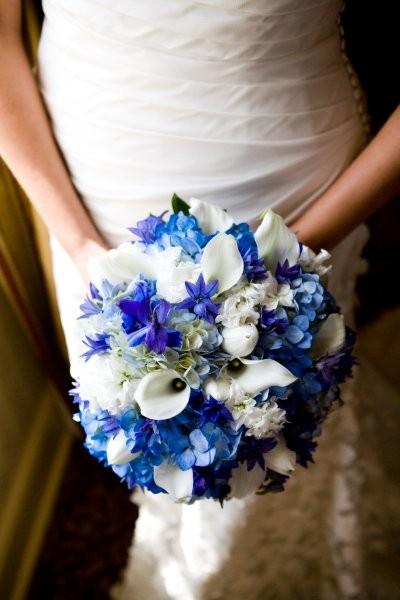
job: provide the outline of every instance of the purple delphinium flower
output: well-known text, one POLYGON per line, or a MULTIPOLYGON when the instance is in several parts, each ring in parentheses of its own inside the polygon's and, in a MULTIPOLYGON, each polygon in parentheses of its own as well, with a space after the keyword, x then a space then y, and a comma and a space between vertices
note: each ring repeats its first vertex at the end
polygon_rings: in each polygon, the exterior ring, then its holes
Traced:
POLYGON ((244 271, 249 281, 255 282, 263 280, 267 278, 267 271, 264 260, 263 258, 259 258, 257 249, 249 247, 244 251, 241 250, 241 245, 239 242, 239 250, 241 253, 244 263, 244 271))
POLYGON ((280 283, 290 282, 299 277, 300 271, 300 266, 297 264, 290 266, 287 258, 283 263, 278 262, 276 269, 275 276, 279 284, 280 283))
POLYGON ((353 349, 355 341, 355 333, 348 328, 346 328, 346 337, 344 347, 333 355, 325 355, 320 358, 316 364, 316 368, 320 373, 322 377, 327 384, 331 385, 335 382, 342 383, 348 378, 352 376, 352 372, 353 366, 357 364, 357 360, 351 353, 353 349))
POLYGON ((275 438, 263 438, 259 439, 249 436, 244 436, 239 446, 237 455, 239 462, 247 462, 247 470, 251 471, 257 463, 262 469, 266 469, 264 454, 271 450, 276 446, 277 442, 275 438))
POLYGON ((289 322, 286 311, 280 306, 277 310, 269 310, 263 309, 261 315, 261 323, 262 327, 266 329, 270 333, 274 332, 278 335, 282 335, 286 330, 288 326, 289 322))
POLYGON ((206 285, 202 274, 200 274, 196 283, 185 282, 185 286, 189 296, 181 302, 176 305, 176 308, 181 309, 192 309, 195 314, 201 318, 210 322, 213 323, 217 314, 220 305, 212 302, 211 298, 216 292, 219 284, 217 280, 212 280, 206 285))
MULTIPOLYGON (((136 286, 134 290, 130 293, 129 299, 139 302, 151 298, 155 293, 155 283, 150 280, 150 281, 143 279, 138 281, 136 286)), ((124 331, 128 334, 132 332, 135 328, 136 321, 136 316, 125 312, 123 312, 122 317, 122 324, 124 331)))
POLYGON ((237 241, 239 251, 244 261, 244 271, 249 281, 260 281, 265 279, 268 275, 264 260, 258 253, 258 248, 253 233, 250 229, 249 225, 245 223, 233 224, 227 231, 226 233, 232 235, 237 241))
POLYGON ((87 318, 100 313, 102 309, 101 306, 103 299, 97 287, 91 282, 89 285, 90 294, 90 298, 88 294, 84 301, 80 306, 82 313, 78 318, 79 319, 87 318))
POLYGON ((164 224, 163 217, 168 211, 164 211, 161 215, 157 216, 151 214, 150 216, 143 220, 137 222, 136 227, 132 227, 128 228, 132 233, 138 237, 142 242, 146 244, 150 244, 154 243, 157 239, 157 227, 164 224))
POLYGON ((109 334, 101 333, 97 333, 92 337, 86 336, 86 340, 82 340, 84 344, 90 348, 88 350, 80 356, 84 357, 86 363, 93 355, 106 352, 110 350, 109 339, 110 338, 109 334))
POLYGON ((182 338, 181 333, 176 330, 166 326, 169 314, 171 310, 171 305, 165 300, 159 300, 153 303, 146 297, 139 301, 126 299, 120 301, 119 306, 124 313, 134 318, 134 326, 140 325, 138 329, 129 334, 129 346, 136 346, 143 343, 151 350, 158 354, 162 354, 167 346, 176 348, 181 346, 182 338))
POLYGON ((104 410, 97 414, 97 420, 100 424, 103 433, 114 436, 120 431, 121 427, 120 421, 117 416, 112 414, 107 410, 104 410))

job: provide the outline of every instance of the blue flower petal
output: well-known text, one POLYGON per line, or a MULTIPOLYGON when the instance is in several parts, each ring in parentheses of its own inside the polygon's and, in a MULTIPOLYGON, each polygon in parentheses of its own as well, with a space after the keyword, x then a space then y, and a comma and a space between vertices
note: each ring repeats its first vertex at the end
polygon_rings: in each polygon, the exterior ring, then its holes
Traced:
POLYGON ((179 467, 183 470, 187 470, 191 468, 195 464, 196 458, 194 453, 191 448, 187 448, 187 449, 177 456, 177 463, 179 467))
POLYGON ((195 429, 190 433, 189 438, 192 445, 195 450, 200 453, 205 452, 209 449, 209 444, 206 437, 203 434, 200 429, 195 429))

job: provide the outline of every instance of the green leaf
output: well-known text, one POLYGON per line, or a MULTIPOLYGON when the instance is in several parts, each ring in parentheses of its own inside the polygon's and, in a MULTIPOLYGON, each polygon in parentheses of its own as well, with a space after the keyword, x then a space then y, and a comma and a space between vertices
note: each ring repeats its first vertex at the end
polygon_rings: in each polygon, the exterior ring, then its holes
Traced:
POLYGON ((190 206, 181 198, 176 194, 174 193, 171 200, 172 208, 174 213, 176 214, 180 212, 182 212, 186 215, 187 215, 191 214, 189 212, 190 206))

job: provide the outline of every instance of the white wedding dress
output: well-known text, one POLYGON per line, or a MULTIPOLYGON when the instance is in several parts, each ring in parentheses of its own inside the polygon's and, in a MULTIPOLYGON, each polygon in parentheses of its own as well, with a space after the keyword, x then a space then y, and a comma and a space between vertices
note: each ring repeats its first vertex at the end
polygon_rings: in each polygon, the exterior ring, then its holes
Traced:
MULTIPOLYGON (((341 173, 366 143, 362 94, 345 55, 338 22, 340 0, 43 0, 45 19, 39 47, 39 81, 56 136, 75 185, 98 228, 112 245, 132 238, 126 228, 151 212, 157 215, 167 208, 173 191, 185 198, 196 196, 219 204, 230 210, 236 220, 251 220, 270 205, 290 222, 305 210, 341 173)), ((167 497, 136 494, 140 512, 128 567, 113 597, 123 600, 183 600, 328 599, 362 597, 361 551, 358 512, 360 476, 357 465, 358 426, 352 401, 330 419, 320 443, 315 467, 298 471, 284 493, 228 502, 223 509, 211 500, 188 506, 173 504, 167 497)), ((53 264, 60 312, 70 355, 72 373, 76 356, 81 352, 74 321, 85 288, 69 257, 52 237, 53 264)), ((364 231, 358 228, 334 252, 336 268, 332 287, 350 317, 364 231)))

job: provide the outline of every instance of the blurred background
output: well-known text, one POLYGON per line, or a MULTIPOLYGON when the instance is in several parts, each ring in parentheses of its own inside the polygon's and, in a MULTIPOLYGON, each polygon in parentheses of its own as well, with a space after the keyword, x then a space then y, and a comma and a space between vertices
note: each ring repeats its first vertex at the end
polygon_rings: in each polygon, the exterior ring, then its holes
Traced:
MULTIPOLYGON (((134 527, 136 509, 129 499, 129 494, 113 474, 97 464, 84 450, 79 430, 71 420, 72 408, 68 395, 70 384, 64 340, 57 314, 46 230, 4 165, 0 162, 0 599, 104 599, 124 566, 134 527)), ((400 423, 400 368, 400 318, 399 295, 393 275, 400 258, 399 244, 400 202, 396 200, 369 220, 370 237, 364 251, 366 269, 358 283, 358 303, 359 349, 364 358, 384 373, 388 388, 381 392, 391 398, 392 435, 381 444, 371 440, 372 451, 390 453, 388 479, 400 480, 397 442, 400 423)), ((367 95, 373 134, 379 128, 400 100, 400 81, 397 75, 399 52, 397 25, 394 3, 382 1, 379 5, 368 0, 348 0, 343 19, 347 42, 347 50, 367 95)), ((381 570, 368 583, 371 599, 400 598, 400 578, 394 557, 400 554, 400 523, 391 523, 393 530, 393 548, 371 548, 369 553, 381 570), (380 585, 383 578, 388 583, 389 595, 381 596, 380 585)), ((34 66, 42 16, 39 1, 24 2, 24 34, 27 52, 34 66)))

